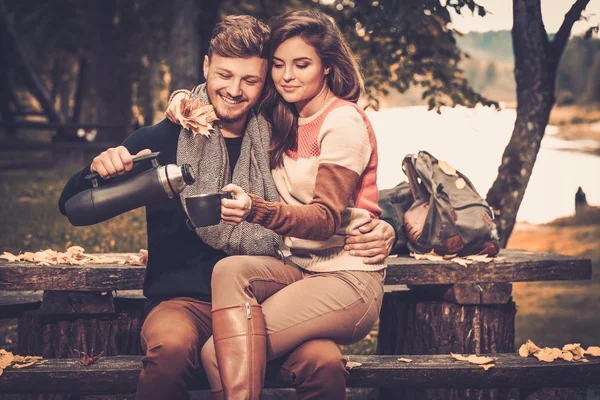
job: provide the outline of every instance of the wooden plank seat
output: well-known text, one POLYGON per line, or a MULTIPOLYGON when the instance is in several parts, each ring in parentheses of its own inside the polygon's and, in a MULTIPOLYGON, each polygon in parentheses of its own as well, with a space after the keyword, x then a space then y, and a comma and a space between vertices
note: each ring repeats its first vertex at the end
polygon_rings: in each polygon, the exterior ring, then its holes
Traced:
MULTIPOLYGON (((591 260, 548 253, 529 252, 518 250, 503 250, 499 255, 505 257, 505 261, 488 263, 478 262, 465 267, 450 261, 439 261, 419 260, 406 256, 388 259, 386 285, 431 285, 480 283, 493 283, 533 281, 574 280, 590 280, 592 275, 591 260)), ((145 267, 128 265, 110 264, 58 265, 41 266, 31 263, 10 263, 0 260, 0 290, 48 290, 71 291, 101 291, 142 289, 145 267)), ((127 253, 118 255, 126 258, 127 253)))
MULTIPOLYGON (((360 365, 349 368, 350 376, 348 380, 348 387, 417 388, 520 388, 537 389, 551 387, 583 387, 600 383, 600 357, 589 357, 589 362, 568 362, 560 360, 550 363, 542 362, 532 357, 524 358, 515 353, 490 355, 497 358, 494 367, 486 371, 479 366, 457 361, 449 355, 418 355, 406 356, 414 361, 410 363, 398 361, 399 356, 345 356, 346 360, 360 365)), ((51 359, 45 364, 22 369, 6 369, 0 379, 0 393, 64 393, 84 395, 89 394, 118 394, 135 392, 138 378, 142 364, 142 356, 114 356, 101 358, 95 363, 86 367, 78 365, 76 359, 51 359)), ((207 390, 208 386, 205 379, 198 379, 192 386, 192 390, 207 390)), ((286 387, 283 382, 272 382, 266 387, 286 387)))

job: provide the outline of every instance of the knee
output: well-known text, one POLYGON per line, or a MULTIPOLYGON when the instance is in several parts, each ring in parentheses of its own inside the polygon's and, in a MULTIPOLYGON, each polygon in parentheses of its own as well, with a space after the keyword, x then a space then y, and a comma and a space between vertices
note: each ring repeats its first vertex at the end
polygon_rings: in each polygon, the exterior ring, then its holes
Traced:
POLYGON ((213 288, 217 287, 221 287, 225 285, 236 284, 247 281, 248 277, 247 276, 250 270, 245 264, 245 257, 241 256, 228 256, 215 264, 212 274, 212 284, 213 288))
POLYGON ((200 363, 199 354, 199 347, 201 344, 198 335, 194 330, 165 326, 164 329, 155 329, 150 336, 147 332, 146 343, 146 355, 144 359, 144 364, 147 368, 151 366, 161 371, 166 376, 192 375, 194 371, 198 369, 200 363))
POLYGON ((294 386, 326 386, 333 390, 331 386, 340 385, 345 388, 345 383, 346 379, 349 374, 345 368, 339 348, 332 340, 326 339, 315 339, 304 343, 297 348, 290 356, 289 361, 291 365, 289 369, 291 374, 290 378, 294 386))

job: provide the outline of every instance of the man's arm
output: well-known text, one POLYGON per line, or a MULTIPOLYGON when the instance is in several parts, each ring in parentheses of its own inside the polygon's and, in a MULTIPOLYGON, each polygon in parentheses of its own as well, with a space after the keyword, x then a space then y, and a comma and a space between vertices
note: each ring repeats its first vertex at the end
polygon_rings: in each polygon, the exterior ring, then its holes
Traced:
POLYGON ((75 195, 85 190, 92 188, 92 181, 84 178, 92 172, 97 172, 103 179, 99 179, 99 185, 105 184, 107 178, 119 176, 132 169, 133 165, 132 161, 133 155, 138 156, 146 154, 150 154, 150 150, 145 148, 146 140, 144 140, 145 130, 150 128, 142 128, 127 137, 120 146, 108 149, 96 156, 92 162, 87 165, 81 170, 73 175, 66 184, 59 198, 58 206, 61 214, 66 215, 65 205, 68 200, 75 195))

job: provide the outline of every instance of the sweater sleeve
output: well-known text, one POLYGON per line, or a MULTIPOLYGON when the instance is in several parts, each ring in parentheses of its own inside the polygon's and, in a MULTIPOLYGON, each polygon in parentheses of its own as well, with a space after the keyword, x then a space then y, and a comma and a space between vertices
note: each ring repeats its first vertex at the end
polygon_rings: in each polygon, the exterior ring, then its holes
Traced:
POLYGON ((360 114, 351 106, 344 106, 331 111, 323 123, 319 135, 320 154, 318 158, 318 166, 312 201, 305 205, 289 205, 277 202, 268 202, 256 195, 252 194, 253 210, 248 222, 257 223, 279 234, 314 240, 327 240, 332 237, 341 225, 342 213, 348 206, 361 176, 370 158, 370 145, 366 126, 360 114))

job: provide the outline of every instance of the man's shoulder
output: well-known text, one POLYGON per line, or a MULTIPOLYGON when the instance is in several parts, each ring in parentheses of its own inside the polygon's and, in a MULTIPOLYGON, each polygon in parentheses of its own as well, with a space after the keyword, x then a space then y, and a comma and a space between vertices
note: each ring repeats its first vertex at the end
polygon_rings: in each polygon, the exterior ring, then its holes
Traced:
POLYGON ((178 135, 181 127, 173 123, 166 118, 154 125, 150 126, 143 127, 133 132, 131 136, 140 137, 157 138, 161 138, 161 137, 178 135))

